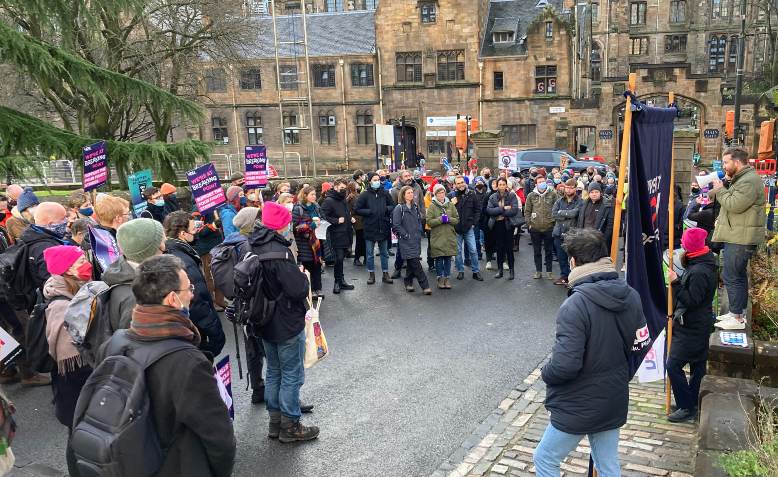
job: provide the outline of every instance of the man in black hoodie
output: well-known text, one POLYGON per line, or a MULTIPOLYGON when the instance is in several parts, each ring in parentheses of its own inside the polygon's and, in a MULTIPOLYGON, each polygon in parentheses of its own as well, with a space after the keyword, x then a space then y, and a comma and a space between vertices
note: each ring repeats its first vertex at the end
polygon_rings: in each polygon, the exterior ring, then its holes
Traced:
POLYGON ((588 435, 596 468, 603 477, 620 476, 618 456, 619 428, 626 423, 629 398, 628 384, 630 379, 629 355, 646 347, 650 342, 639 294, 620 278, 609 258, 605 240, 601 232, 589 229, 567 232, 565 247, 573 268, 569 276, 570 291, 567 299, 558 310, 556 338, 551 359, 542 369, 542 378, 547 386, 546 407, 550 414, 550 422, 534 455, 537 477, 559 476, 561 460, 575 448, 584 435, 588 435))
POLYGON ((331 245, 335 253, 334 276, 335 280, 333 294, 339 294, 341 290, 354 290, 354 285, 348 284, 345 280, 343 268, 343 264, 347 250, 351 247, 351 227, 355 220, 351 217, 346 199, 347 182, 342 179, 336 179, 333 188, 326 192, 321 208, 323 218, 331 224, 327 230, 328 236, 327 240, 331 245))

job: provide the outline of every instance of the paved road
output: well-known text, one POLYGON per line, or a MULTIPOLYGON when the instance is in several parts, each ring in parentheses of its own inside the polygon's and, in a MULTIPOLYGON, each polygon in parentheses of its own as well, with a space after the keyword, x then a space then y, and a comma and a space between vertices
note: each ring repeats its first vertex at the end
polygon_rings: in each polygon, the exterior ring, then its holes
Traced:
MULTIPOLYGON (((453 291, 435 290, 431 297, 406 293, 398 281, 393 285, 365 285, 365 269, 346 266, 346 276, 357 288, 336 297, 329 293, 322 307, 322 321, 332 352, 329 359, 307 372, 302 400, 316 404, 315 413, 304 419, 321 427, 321 435, 318 441, 301 445, 285 446, 266 438, 267 415, 263 406, 252 406, 244 382, 238 381, 237 368, 233 367, 236 408, 235 430, 239 441, 235 476, 403 476, 430 475, 519 382, 548 354, 553 340, 555 312, 564 297, 564 290, 548 280, 532 280, 532 259, 525 235, 517 261, 518 277, 514 282, 493 279, 493 272, 485 272, 485 282, 453 280, 453 291)), ((18 465, 36 463, 65 471, 64 456, 65 430, 53 417, 50 401, 50 389, 22 389, 18 385, 7 388, 18 407, 21 430, 14 445, 18 465)), ((31 466, 14 473, 19 476, 42 474, 31 466)), ((232 329, 226 325, 229 353, 233 353, 232 329)), ((331 287, 332 268, 325 276, 325 287, 331 287)))

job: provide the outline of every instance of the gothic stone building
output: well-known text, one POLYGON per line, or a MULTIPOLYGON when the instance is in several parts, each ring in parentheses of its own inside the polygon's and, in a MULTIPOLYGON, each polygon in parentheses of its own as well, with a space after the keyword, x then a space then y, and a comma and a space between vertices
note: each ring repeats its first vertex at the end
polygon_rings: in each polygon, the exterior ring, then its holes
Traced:
MULTIPOLYGON (((366 0, 278 0, 276 5, 280 63, 277 72, 271 17, 261 12, 251 19, 257 23, 257 39, 240 65, 208 65, 204 72, 210 127, 203 128, 203 138, 230 142, 215 149, 217 154, 239 154, 247 143, 265 142, 271 157, 280 157, 282 142, 288 158, 301 156, 303 173, 311 172, 312 147, 320 173, 375 167, 375 149, 371 124, 395 123, 402 118, 415 129, 417 149, 434 159, 452 149, 454 129, 451 119, 457 115, 478 117, 481 130, 502 131, 504 145, 563 149, 582 155, 599 155, 609 160, 618 159, 624 102, 623 93, 629 72, 638 73, 637 95, 643 100, 664 106, 669 92, 675 92, 681 111, 677 126, 699 129, 697 151, 707 163, 721 154, 725 112, 733 108, 737 24, 734 0, 619 0, 575 5, 572 0, 404 0, 374 2, 366 0), (306 4, 310 68, 305 66, 299 10, 306 4), (308 81, 311 88, 312 108, 307 105, 308 81)), ((763 12, 748 10, 749 32, 745 59, 747 81, 761 77, 767 51, 763 12)), ((754 143, 753 106, 747 104, 741 109, 747 146, 754 143)), ((297 173, 296 161, 289 174, 297 173)))

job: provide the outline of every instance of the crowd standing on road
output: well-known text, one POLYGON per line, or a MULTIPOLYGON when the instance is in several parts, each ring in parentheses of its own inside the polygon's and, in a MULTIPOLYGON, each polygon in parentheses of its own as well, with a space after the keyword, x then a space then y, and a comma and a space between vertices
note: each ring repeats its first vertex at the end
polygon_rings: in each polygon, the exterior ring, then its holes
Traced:
MULTIPOLYGON (((600 476, 618 475, 618 430, 626 421, 629 379, 624 349, 646 345, 632 339, 645 325, 639 297, 620 277, 609 257, 615 213, 623 213, 624 205, 615 203, 619 180, 612 165, 601 171, 532 168, 525 174, 485 169, 465 175, 454 169, 426 180, 409 170, 362 172, 316 186, 280 183, 264 198, 261 190, 246 188, 243 173, 229 176, 225 204, 205 214, 187 207, 171 183, 144 189, 145 211, 134 218, 128 201, 116 195, 73 192, 65 204, 39 200, 33 190, 11 183, 0 197, 0 324, 24 345, 24 352, 0 374, 0 384, 52 385, 56 418, 70 430, 66 458, 72 477, 120 464, 149 450, 138 449, 138 435, 150 436, 159 458, 146 463, 150 475, 230 476, 236 452, 231 422, 213 374, 213 362, 227 343, 218 312, 239 327, 246 351, 253 404, 265 403, 269 416, 268 437, 287 443, 315 439, 320 429, 302 424, 301 416, 314 407, 300 403, 306 345, 305 325, 314 301, 325 297, 321 276, 332 266, 334 295, 356 288, 345 276, 344 261, 351 257, 355 267, 366 267, 366 285, 377 283, 377 250, 383 286, 403 277, 405 291, 433 294, 427 272, 434 273, 438 290, 452 290, 452 261, 459 281, 465 280, 468 267, 474 281, 484 281, 481 266, 513 281, 518 273, 515 256, 525 231, 529 233, 534 259, 533 279, 547 278, 569 288, 569 297, 559 309, 553 357, 543 370, 551 421, 534 457, 538 476, 559 475, 559 462, 587 433, 600 476), (126 398, 147 400, 153 419, 134 436, 108 423, 122 408, 102 412, 95 405, 128 391, 106 377, 119 374, 142 391, 126 398), (91 237, 99 230, 115 240, 120 253, 106 263, 91 237), (118 451, 84 438, 88 433, 117 440, 118 451), (553 261, 560 263, 555 280, 553 261)), ((703 191, 698 184, 678 216, 692 221, 680 240, 686 274, 668 273, 676 301, 676 340, 667 363, 678 409, 668 418, 674 422, 693 419, 707 356, 707 339, 712 328, 718 252, 723 249, 723 275, 731 310, 718 318, 718 328, 743 329, 747 299, 747 263, 765 234, 762 184, 741 148, 724 153, 723 166, 728 178, 703 191), (682 367, 688 364, 692 372, 688 381, 682 367)))

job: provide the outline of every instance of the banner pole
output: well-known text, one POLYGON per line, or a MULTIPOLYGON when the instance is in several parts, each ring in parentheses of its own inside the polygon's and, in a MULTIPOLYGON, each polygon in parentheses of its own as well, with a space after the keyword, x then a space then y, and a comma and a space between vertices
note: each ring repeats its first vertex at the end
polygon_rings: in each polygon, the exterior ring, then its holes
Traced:
MULTIPOLYGON (((622 216, 622 205, 624 197, 624 185, 626 182, 626 174, 630 145, 632 116, 631 105, 631 96, 626 98, 624 117, 624 128, 622 132, 622 138, 621 151, 619 163, 619 171, 617 193, 614 205, 614 222, 612 235, 611 254, 611 259, 614 265, 617 265, 618 250, 619 244, 619 232, 621 228, 622 216)), ((627 90, 634 94, 636 86, 637 77, 636 73, 630 73, 629 77, 627 90)))
MULTIPOLYGON (((671 147, 670 182, 669 188, 668 209, 668 266, 669 270, 674 270, 674 252, 675 230, 675 212, 674 208, 675 196, 674 148, 671 147)), ((668 283, 667 290, 667 342, 665 360, 665 364, 670 354, 673 334, 673 296, 671 283, 668 283)), ((665 384, 665 401, 666 413, 670 415, 672 389, 671 386, 670 377, 666 375, 665 384)), ((672 105, 675 99, 674 92, 669 92, 669 104, 672 105)))

